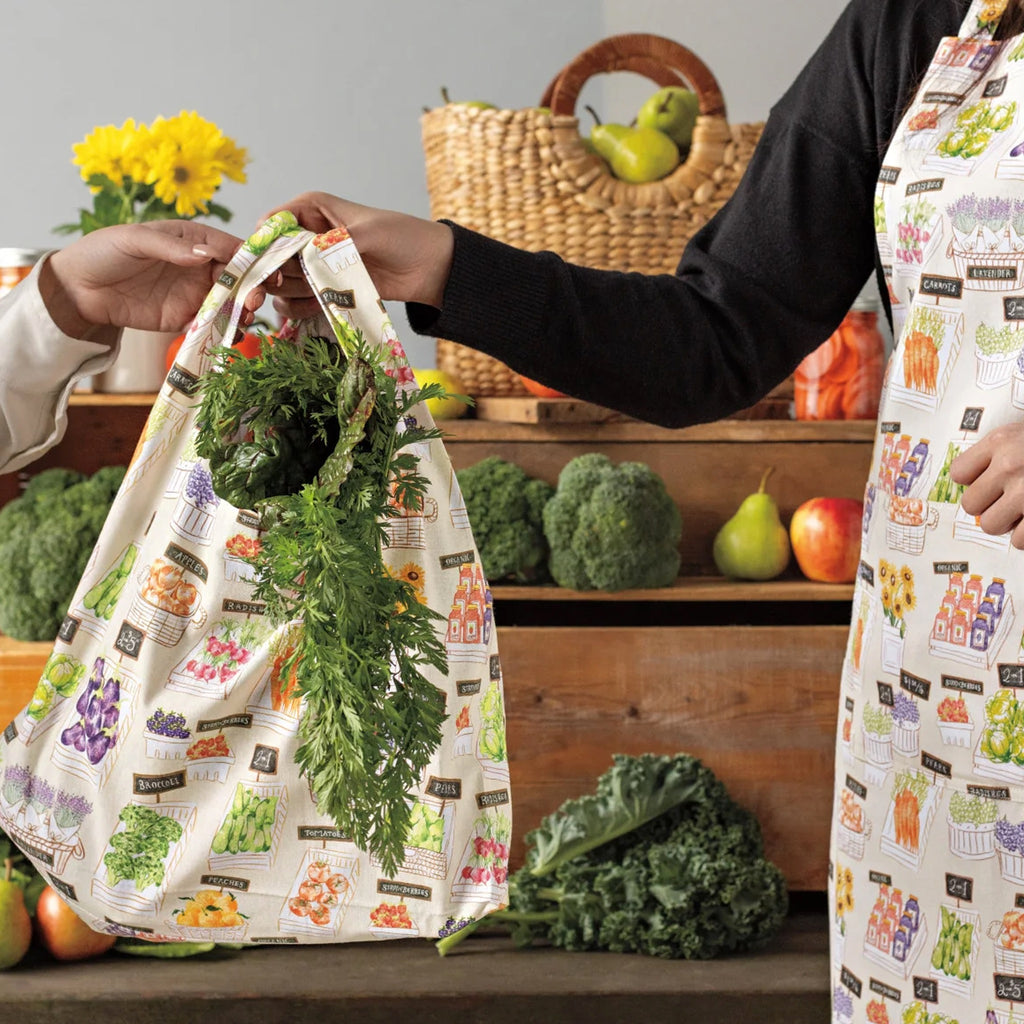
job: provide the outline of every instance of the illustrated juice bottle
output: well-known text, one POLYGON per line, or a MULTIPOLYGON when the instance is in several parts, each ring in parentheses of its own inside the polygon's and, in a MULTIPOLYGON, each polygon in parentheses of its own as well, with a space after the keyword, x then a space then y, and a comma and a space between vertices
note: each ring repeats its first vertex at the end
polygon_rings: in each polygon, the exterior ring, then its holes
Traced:
POLYGON ((976 611, 981 602, 983 591, 983 587, 982 576, 975 574, 971 574, 965 584, 964 587, 965 596, 969 596, 972 602, 974 608, 976 611))
POLYGON ((950 573, 949 589, 954 595, 956 601, 959 601, 964 592, 964 585, 963 574, 959 572, 950 573))
POLYGON ((949 639, 951 643, 961 646, 966 645, 972 620, 963 606, 959 604, 954 612, 951 623, 950 634, 949 639))
POLYGON ((951 626, 951 618, 952 610, 951 606, 944 602, 936 616, 934 621, 931 635, 935 639, 941 641, 948 641, 951 626))
POLYGON ((1005 581, 1000 578, 994 578, 986 590, 986 597, 993 602, 995 618, 1001 615, 1005 598, 1005 581))
POLYGON ((476 644, 481 642, 483 628, 482 593, 479 587, 474 587, 466 606, 464 620, 465 624, 464 631, 464 642, 468 644, 476 644))

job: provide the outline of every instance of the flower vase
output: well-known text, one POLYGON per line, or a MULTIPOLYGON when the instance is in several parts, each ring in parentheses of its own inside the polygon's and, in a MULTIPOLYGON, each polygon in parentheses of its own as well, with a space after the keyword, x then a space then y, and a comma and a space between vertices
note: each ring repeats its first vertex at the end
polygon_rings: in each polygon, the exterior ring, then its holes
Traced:
POLYGON ((882 668, 889 673, 898 674, 901 668, 904 640, 899 627, 883 622, 881 640, 881 660, 882 668))
POLYGON ((92 378, 94 391, 102 393, 151 393, 159 390, 166 376, 166 358, 168 347, 180 332, 164 332, 148 331, 125 328, 122 332, 119 351, 112 365, 92 378))

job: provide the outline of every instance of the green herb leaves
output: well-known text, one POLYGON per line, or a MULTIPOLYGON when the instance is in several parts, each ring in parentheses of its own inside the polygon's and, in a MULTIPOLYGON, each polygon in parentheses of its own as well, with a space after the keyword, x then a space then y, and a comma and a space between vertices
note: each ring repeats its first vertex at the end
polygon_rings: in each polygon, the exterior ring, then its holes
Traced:
POLYGON ((337 340, 310 336, 302 344, 264 339, 259 358, 245 359, 225 349, 203 381, 196 450, 210 461, 214 489, 231 504, 260 512, 265 530, 259 554, 250 559, 256 570, 254 598, 266 604, 268 616, 277 624, 301 622, 297 643, 283 671, 294 671, 304 701, 296 759, 310 783, 319 810, 379 860, 385 873, 394 874, 403 859, 414 790, 439 743, 446 714, 443 694, 420 671, 427 666, 446 671, 446 654, 438 624, 444 617, 418 601, 409 583, 391 576, 383 559, 387 521, 405 508, 421 508, 427 484, 408 445, 440 436, 438 430, 420 428, 408 417, 412 407, 433 391, 401 393, 381 362, 380 352, 353 329, 336 326, 337 340))

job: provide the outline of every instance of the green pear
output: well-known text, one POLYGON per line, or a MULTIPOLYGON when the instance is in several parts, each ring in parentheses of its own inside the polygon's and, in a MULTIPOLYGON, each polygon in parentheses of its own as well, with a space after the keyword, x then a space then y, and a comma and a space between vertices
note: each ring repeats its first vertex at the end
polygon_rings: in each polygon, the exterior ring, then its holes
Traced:
POLYGON ((745 498, 733 516, 720 528, 713 542, 713 559, 720 573, 728 578, 764 581, 777 577, 787 568, 790 558, 790 544, 788 532, 780 519, 778 507, 772 497, 765 490, 766 481, 772 470, 771 466, 762 476, 758 490, 745 498))
POLYGON ((667 86, 652 94, 641 107, 637 115, 636 122, 638 127, 654 128, 663 132, 669 136, 681 151, 688 150, 691 142, 693 129, 699 112, 699 98, 695 92, 682 86, 667 86))
POLYGON ((584 108, 594 117, 595 124, 591 129, 589 139, 584 140, 585 146, 595 152, 610 164, 611 160, 620 140, 630 131, 629 127, 618 123, 602 123, 594 108, 588 105, 584 108))
POLYGON ((657 180, 666 176, 678 166, 680 159, 678 147, 667 135, 655 128, 628 128, 625 134, 617 140, 617 145, 609 162, 614 176, 622 180, 636 185, 657 180))
POLYGON ((24 902, 24 894, 20 885, 11 879, 12 869, 12 861, 9 857, 5 862, 5 877, 0 880, 0 969, 6 969, 14 966, 22 960, 29 948, 32 936, 32 922, 24 902))

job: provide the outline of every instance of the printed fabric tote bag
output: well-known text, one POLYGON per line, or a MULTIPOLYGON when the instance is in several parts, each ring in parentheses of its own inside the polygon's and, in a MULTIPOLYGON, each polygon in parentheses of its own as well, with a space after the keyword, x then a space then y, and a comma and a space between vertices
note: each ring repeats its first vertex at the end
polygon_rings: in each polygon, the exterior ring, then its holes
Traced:
POLYGON ((505 904, 511 823, 502 685, 491 600, 456 479, 388 316, 345 229, 314 236, 286 212, 274 216, 240 248, 199 312, 157 399, 45 669, 53 702, 29 704, 7 728, 0 744, 0 825, 93 929, 161 941, 325 942, 440 935, 505 904), (295 253, 324 311, 315 335, 292 323, 257 359, 236 365, 230 347, 246 294, 295 253), (220 495, 230 489, 262 499, 234 504, 220 495), (205 459, 213 435, 225 445, 205 459))

